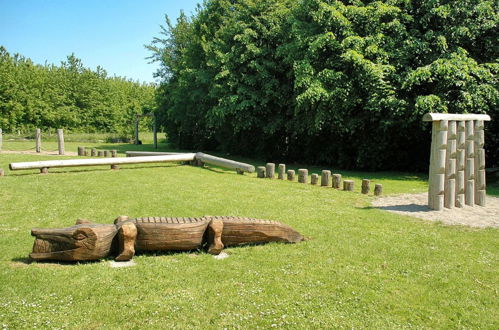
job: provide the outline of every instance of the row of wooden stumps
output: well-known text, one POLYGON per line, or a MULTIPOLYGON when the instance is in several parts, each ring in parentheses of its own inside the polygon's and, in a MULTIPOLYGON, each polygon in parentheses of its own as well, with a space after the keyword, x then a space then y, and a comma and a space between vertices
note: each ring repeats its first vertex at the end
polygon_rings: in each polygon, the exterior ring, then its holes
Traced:
MULTIPOLYGON (((336 189, 340 189, 342 181, 342 177, 341 174, 331 174, 331 171, 327 170, 323 170, 320 179, 320 186, 328 187, 330 186, 336 189)), ((257 167, 257 178, 264 178, 275 179, 275 163, 267 163, 266 166, 261 166, 257 167)), ((277 178, 280 180, 285 180, 285 176, 288 181, 294 181, 297 173, 293 170, 286 171, 286 164, 279 164, 278 167, 277 178)), ((309 174, 308 169, 298 169, 298 182, 301 183, 307 184, 309 174)), ((371 190, 370 180, 364 178, 362 181, 361 193, 365 194, 369 194, 371 190)), ((343 191, 354 191, 354 180, 343 180, 343 191)), ((310 175, 310 183, 313 185, 319 185, 319 175, 315 173, 310 175)), ((382 193, 382 184, 375 184, 374 193, 375 196, 380 196, 382 193)))
POLYGON ((84 147, 79 146, 77 150, 78 150, 78 156, 84 156, 99 157, 103 157, 107 158, 112 157, 117 157, 117 150, 97 150, 96 148, 92 148, 89 150, 84 147))
POLYGON ((477 114, 428 114, 423 117, 423 121, 432 121, 432 139, 430 160, 429 179, 428 205, 430 209, 439 210, 449 208, 478 205, 485 206, 486 184, 484 138, 484 121, 490 120, 489 115, 477 114))

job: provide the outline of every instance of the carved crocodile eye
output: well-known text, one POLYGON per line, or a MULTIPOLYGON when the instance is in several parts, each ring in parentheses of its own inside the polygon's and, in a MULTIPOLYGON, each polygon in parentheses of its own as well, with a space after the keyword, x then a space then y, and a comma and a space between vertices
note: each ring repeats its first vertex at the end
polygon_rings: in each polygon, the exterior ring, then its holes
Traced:
POLYGON ((75 239, 78 240, 82 240, 88 237, 87 236, 85 233, 81 232, 76 232, 74 236, 75 239))

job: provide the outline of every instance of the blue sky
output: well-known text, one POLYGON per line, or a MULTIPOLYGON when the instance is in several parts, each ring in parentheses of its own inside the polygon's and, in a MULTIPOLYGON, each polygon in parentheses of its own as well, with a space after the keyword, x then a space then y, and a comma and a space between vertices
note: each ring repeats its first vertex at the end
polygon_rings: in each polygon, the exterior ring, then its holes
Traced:
POLYGON ((154 81, 152 74, 157 69, 157 64, 149 64, 145 58, 151 54, 142 45, 149 44, 154 37, 159 35, 160 25, 164 25, 164 15, 167 14, 174 23, 182 9, 189 16, 194 13, 196 6, 203 0, 184 0, 180 1, 164 0, 11 0, 0 0, 0 42, 11 54, 18 53, 30 58, 36 63, 51 63, 58 64, 72 53, 82 60, 85 66, 94 69, 99 64, 111 75, 115 74, 136 80, 150 82, 154 81))

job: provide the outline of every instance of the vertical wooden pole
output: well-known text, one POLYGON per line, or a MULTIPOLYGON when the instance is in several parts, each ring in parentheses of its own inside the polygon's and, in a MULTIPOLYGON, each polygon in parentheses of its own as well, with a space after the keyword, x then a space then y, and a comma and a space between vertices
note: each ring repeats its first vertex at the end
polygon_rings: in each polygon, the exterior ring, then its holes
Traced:
POLYGON ((284 178, 286 171, 286 165, 284 164, 279 164, 278 167, 278 179, 283 180, 284 180, 284 178))
POLYGON ((370 180, 366 179, 362 179, 361 192, 363 194, 369 194, 370 190, 370 180))
POLYGON ((0 153, 2 152, 3 136, 2 130, 0 127, 0 153))
POLYGON ((267 163, 266 166, 266 177, 272 179, 274 179, 275 175, 275 164, 273 163, 267 163))
POLYGON ((475 204, 482 206, 486 206, 486 184, 485 161, 484 138, 484 122, 480 120, 476 120, 474 123, 474 135, 475 146, 474 144, 475 152, 475 204))
POLYGON ((135 144, 138 145, 139 143, 139 120, 140 116, 138 115, 136 115, 135 128, 135 144))
POLYGON ((331 176, 331 171, 327 170, 323 170, 322 172, 321 179, 321 186, 329 186, 329 184, 331 176))
POLYGON ((288 170, 287 173, 287 180, 290 181, 294 181, 295 177, 295 171, 293 170, 288 170))
POLYGON ((447 150, 448 120, 433 121, 433 130, 434 132, 431 147, 431 160, 429 180, 429 208, 436 210, 442 210, 444 206, 445 176, 446 158, 447 150))
POLYGON ((463 207, 465 204, 465 161, 466 157, 465 148, 465 144, 466 140, 465 135, 465 122, 460 120, 457 124, 457 136, 456 169, 456 176, 455 180, 456 188, 456 193, 455 206, 459 208, 463 207))
POLYGON ((153 113, 153 137, 154 145, 154 149, 157 149, 157 124, 156 117, 153 113))
POLYGON ((40 128, 36 128, 35 136, 36 142, 36 152, 39 153, 41 152, 41 130, 40 128))
POLYGON ((455 208, 456 188, 456 180, 457 152, 457 126, 456 121, 448 121, 447 143, 446 162, 446 166, 445 171, 446 179, 444 187, 444 207, 449 208, 455 208))
POLYGON ((332 187, 338 189, 340 188, 341 184, 341 174, 333 174, 332 179, 332 187))
POLYGON ((58 151, 59 155, 63 155, 65 154, 64 145, 64 140, 63 129, 57 129, 58 148, 58 151))
POLYGON ((299 169, 298 172, 298 182, 301 183, 308 183, 308 169, 299 169))
POLYGON ((475 172, 474 147, 475 143, 474 138, 474 122, 468 119, 465 123, 466 143, 465 141, 466 149, 466 158, 465 165, 466 163, 465 174, 466 185, 465 194, 465 204, 469 206, 474 206, 475 202, 475 172))

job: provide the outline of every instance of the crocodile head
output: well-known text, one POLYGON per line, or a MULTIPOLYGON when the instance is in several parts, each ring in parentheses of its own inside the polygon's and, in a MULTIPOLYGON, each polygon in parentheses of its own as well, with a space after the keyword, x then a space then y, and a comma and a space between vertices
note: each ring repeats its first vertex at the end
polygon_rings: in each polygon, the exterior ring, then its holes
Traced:
POLYGON ((30 258, 34 260, 60 260, 64 261, 85 260, 96 260, 107 256, 110 252, 114 236, 116 235, 117 229, 115 225, 110 225, 87 223, 81 223, 71 227, 54 229, 43 229, 33 228, 30 235, 35 236, 35 240, 30 258))

